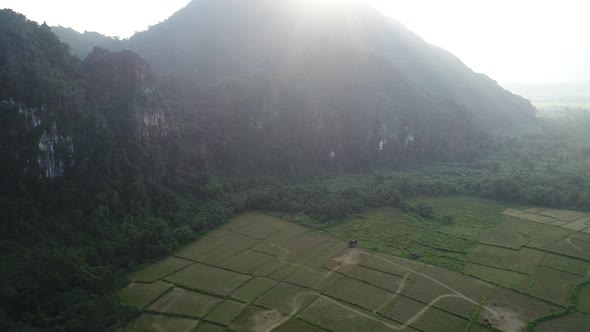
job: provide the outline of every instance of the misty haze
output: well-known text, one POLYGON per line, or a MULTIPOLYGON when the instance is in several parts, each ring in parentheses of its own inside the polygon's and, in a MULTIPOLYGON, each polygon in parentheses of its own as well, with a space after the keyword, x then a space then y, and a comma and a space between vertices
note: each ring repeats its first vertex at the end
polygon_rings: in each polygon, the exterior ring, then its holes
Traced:
POLYGON ((531 1, 272 0, 68 1, 4 0, 0 10, 0 331, 180 331, 291 332, 306 331, 541 332, 590 330, 590 64, 588 6, 582 1, 531 1))

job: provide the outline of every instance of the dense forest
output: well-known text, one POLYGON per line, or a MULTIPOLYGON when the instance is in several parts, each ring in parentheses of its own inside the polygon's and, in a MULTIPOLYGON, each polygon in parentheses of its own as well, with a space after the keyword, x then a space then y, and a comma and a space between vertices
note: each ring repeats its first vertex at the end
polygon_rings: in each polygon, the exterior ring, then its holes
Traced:
MULTIPOLYGON (((411 53, 393 64, 383 60, 385 49, 364 55, 353 49, 342 53, 339 45, 350 40, 337 40, 329 48, 305 45, 301 59, 289 72, 271 71, 281 79, 254 74, 232 59, 219 60, 237 64, 236 68, 210 65, 211 73, 203 72, 215 54, 234 55, 217 44, 201 57, 193 57, 195 50, 182 35, 203 31, 187 23, 208 24, 206 18, 191 20, 203 2, 196 1, 169 20, 127 41, 133 51, 111 51, 97 46, 82 60, 71 55, 67 44, 61 42, 46 24, 39 25, 10 10, 0 10, 0 210, 3 217, 0 227, 0 330, 112 331, 138 313, 120 305, 111 293, 124 282, 124 274, 165 255, 228 220, 235 213, 245 209, 262 209, 309 217, 319 222, 334 223, 345 216, 374 207, 389 206, 430 214, 428 206, 406 204, 405 199, 421 195, 466 194, 547 205, 590 209, 590 184, 579 166, 589 151, 571 141, 570 123, 535 123, 532 105, 472 72, 448 53, 419 44, 423 57, 433 64, 411 63, 411 53), (502 117, 514 113, 511 123, 536 127, 529 135, 502 133, 482 129, 485 119, 502 117), (325 180, 360 170, 371 180, 335 188, 327 185, 325 180), (462 77, 465 84, 448 85, 450 77, 462 77), (451 62, 454 73, 438 72, 451 62), (477 86, 477 91, 461 90, 460 86, 477 86), (165 38, 176 28, 178 39, 165 38), (156 54, 161 48, 177 51, 156 54), (562 149, 565 141, 571 149, 562 149)), ((408 53, 416 37, 396 26, 399 35, 397 49, 408 53)), ((246 57, 251 65, 256 53, 245 47, 246 57)), ((272 42, 282 35, 255 37, 272 42)), ((238 34, 239 25, 227 27, 238 34)), ((384 42, 376 39, 373 50, 384 42)), ((282 12, 287 9, 261 6, 282 12)))

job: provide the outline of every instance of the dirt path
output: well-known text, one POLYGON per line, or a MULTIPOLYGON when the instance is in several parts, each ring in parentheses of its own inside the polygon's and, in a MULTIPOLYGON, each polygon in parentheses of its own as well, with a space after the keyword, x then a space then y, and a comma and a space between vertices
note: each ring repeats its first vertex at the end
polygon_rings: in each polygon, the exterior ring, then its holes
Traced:
MULTIPOLYGON (((335 259, 341 264, 325 274, 324 278, 328 277, 337 270, 350 269, 360 263, 360 255, 366 255, 375 258, 402 269, 407 273, 390 300, 381 305, 376 311, 380 310, 396 298, 401 293, 410 274, 414 274, 426 278, 450 291, 452 293, 439 296, 428 303, 405 323, 401 325, 395 325, 372 316, 317 292, 309 292, 301 293, 294 297, 291 304, 292 309, 290 315, 286 316, 264 330, 264 332, 269 332, 276 328, 297 314, 301 305, 299 301, 302 297, 314 295, 324 299, 359 315, 378 322, 393 330, 402 330, 416 321, 430 309, 434 305, 439 301, 446 298, 459 298, 469 302, 479 307, 480 303, 463 294, 457 290, 430 276, 399 264, 395 262, 379 256, 357 249, 352 249, 342 256, 335 259)), ((526 323, 518 319, 517 315, 504 308, 492 308, 482 305, 481 308, 487 311, 490 317, 497 318, 498 326, 507 327, 506 331, 516 331, 526 323)), ((279 249, 284 253, 277 259, 283 263, 304 268, 319 273, 323 272, 284 260, 291 251, 273 244, 273 246, 279 249)))
POLYGON ((568 244, 581 253, 587 256, 590 256, 590 252, 589 254, 587 251, 573 243, 572 240, 574 238, 585 238, 590 239, 590 237, 582 235, 574 234, 572 235, 571 235, 566 239, 566 243, 568 244))

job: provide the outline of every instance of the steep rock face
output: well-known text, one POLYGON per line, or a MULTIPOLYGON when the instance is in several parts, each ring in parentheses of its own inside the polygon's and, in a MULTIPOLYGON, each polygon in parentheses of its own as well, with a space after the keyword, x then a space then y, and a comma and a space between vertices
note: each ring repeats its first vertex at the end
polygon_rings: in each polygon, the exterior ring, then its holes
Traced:
POLYGON ((76 61, 69 56, 66 45, 61 43, 46 25, 39 26, 26 21, 24 17, 9 10, 2 10, 0 14, 0 50, 0 125, 1 136, 0 151, 4 165, 2 175, 11 181, 25 177, 45 177, 52 178, 62 175, 66 167, 71 166, 74 157, 73 134, 71 127, 71 119, 80 109, 80 103, 83 93, 77 81, 76 70, 76 61))
POLYGON ((470 155, 476 143, 475 133, 482 128, 509 125, 514 122, 534 119, 534 109, 529 102, 503 89, 487 77, 474 73, 448 52, 428 44, 401 25, 380 13, 366 1, 325 2, 306 0, 258 0, 248 1, 226 0, 195 0, 166 21, 134 36, 121 46, 134 50, 150 61, 157 73, 165 77, 164 84, 174 84, 175 98, 186 112, 198 112, 198 116, 186 116, 228 135, 214 140, 202 136, 211 154, 215 155, 220 165, 239 168, 246 164, 270 169, 293 167, 293 163, 352 169, 383 163, 393 164, 409 162, 461 158, 470 155))
POLYGON ((132 52, 124 51, 116 54, 104 49, 95 48, 83 62, 83 68, 86 80, 91 83, 90 87, 92 102, 101 108, 100 113, 104 114, 108 122, 107 126, 113 130, 122 134, 127 137, 140 141, 148 141, 166 136, 170 129, 171 114, 156 89, 155 80, 148 63, 132 52))
POLYGON ((165 139, 171 129, 170 113, 155 88, 154 79, 148 64, 138 56, 130 52, 113 53, 98 49, 83 63, 71 56, 66 45, 61 43, 46 25, 40 26, 9 10, 1 10, 0 15, 0 107, 0 157, 2 161, 2 183, 8 187, 26 179, 53 178, 69 173, 82 175, 92 170, 110 173, 109 167, 97 166, 105 161, 105 153, 111 154, 106 160, 116 160, 116 153, 121 154, 153 144, 158 144, 165 139), (112 151, 101 151, 102 143, 118 147, 112 151))
POLYGON ((219 167, 238 169, 289 170, 300 166, 356 169, 382 164, 392 165, 425 161, 470 158, 477 149, 477 133, 486 128, 495 128, 534 119, 534 109, 528 101, 505 90, 484 75, 474 73, 452 54, 427 43, 398 23, 380 13, 365 0, 332 1, 298 0, 194 0, 169 19, 114 46, 135 51, 150 62, 157 74, 163 78, 159 81, 169 100, 174 100, 176 112, 188 137, 204 146, 206 153, 219 167))

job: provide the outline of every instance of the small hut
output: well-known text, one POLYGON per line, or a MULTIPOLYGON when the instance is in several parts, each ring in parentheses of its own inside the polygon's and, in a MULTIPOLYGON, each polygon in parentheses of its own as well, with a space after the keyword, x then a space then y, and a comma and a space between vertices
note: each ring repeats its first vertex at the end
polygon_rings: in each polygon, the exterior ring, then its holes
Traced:
POLYGON ((353 241, 352 239, 349 243, 349 248, 356 248, 358 244, 358 242, 355 238, 353 241))

